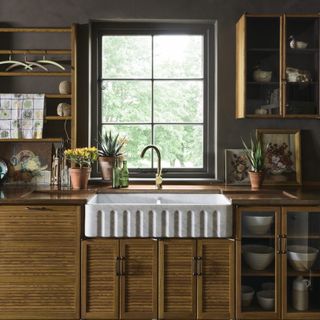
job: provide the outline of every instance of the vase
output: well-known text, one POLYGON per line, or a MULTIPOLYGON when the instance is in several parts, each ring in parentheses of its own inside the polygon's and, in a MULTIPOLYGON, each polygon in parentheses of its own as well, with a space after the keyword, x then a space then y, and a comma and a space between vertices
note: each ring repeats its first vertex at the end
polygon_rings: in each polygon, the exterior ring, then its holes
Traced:
POLYGON ((70 168, 69 171, 70 176, 72 189, 76 190, 83 189, 87 189, 88 185, 88 181, 90 176, 91 170, 92 169, 88 167, 85 167, 81 168, 70 168))
POLYGON ((100 167, 103 180, 110 181, 112 180, 112 173, 115 160, 115 157, 106 157, 100 156, 98 159, 100 167))
POLYGON ((260 171, 260 172, 249 171, 249 176, 251 184, 251 188, 256 190, 259 189, 260 189, 264 179, 264 172, 260 171))

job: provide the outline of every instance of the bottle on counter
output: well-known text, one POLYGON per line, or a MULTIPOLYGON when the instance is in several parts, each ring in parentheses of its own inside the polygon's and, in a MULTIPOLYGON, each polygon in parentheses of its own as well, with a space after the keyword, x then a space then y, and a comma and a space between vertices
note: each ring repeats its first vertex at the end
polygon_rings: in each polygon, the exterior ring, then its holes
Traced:
POLYGON ((120 188, 120 169, 118 165, 118 161, 119 160, 115 159, 112 174, 112 188, 120 188))
POLYGON ((301 311, 307 311, 309 307, 309 292, 310 281, 306 279, 301 276, 298 276, 293 282, 293 306, 296 310, 301 311))
POLYGON ((120 172, 120 186, 123 187, 128 187, 129 183, 129 171, 127 165, 127 160, 123 160, 123 166, 120 172))

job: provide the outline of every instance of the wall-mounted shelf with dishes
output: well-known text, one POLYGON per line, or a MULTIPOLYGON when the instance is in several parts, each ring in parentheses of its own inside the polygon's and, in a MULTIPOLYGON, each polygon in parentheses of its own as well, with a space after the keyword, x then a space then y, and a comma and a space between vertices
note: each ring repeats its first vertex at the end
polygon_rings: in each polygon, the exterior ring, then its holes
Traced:
POLYGON ((44 94, 45 98, 44 120, 42 138, 37 139, 35 138, 30 139, 23 137, 19 138, 15 137, 5 136, 2 134, 2 128, 0 128, 0 143, 11 142, 45 142, 52 143, 60 141, 65 141, 71 147, 76 147, 76 134, 77 130, 76 125, 77 107, 76 94, 76 72, 77 68, 76 53, 76 25, 65 28, 0 28, 0 76, 1 92, 4 94, 10 93, 15 94, 44 94), (57 108, 59 104, 63 104, 68 105, 68 113, 59 113, 57 108), (68 82, 67 91, 61 91, 59 86, 63 82, 68 82))
POLYGON ((238 21, 236 29, 237 46, 236 50, 236 118, 320 118, 319 99, 319 15, 315 14, 296 15, 278 14, 244 14, 238 21))

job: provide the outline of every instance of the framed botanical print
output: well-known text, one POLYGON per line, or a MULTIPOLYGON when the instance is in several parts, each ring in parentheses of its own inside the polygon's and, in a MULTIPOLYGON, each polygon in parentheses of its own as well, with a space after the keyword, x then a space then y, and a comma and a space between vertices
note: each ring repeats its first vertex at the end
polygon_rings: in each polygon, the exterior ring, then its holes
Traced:
POLYGON ((266 173, 264 181, 264 184, 275 185, 277 184, 282 185, 300 185, 302 180, 301 173, 301 143, 300 130, 294 129, 257 129, 257 136, 260 137, 265 151, 265 161, 266 173))
POLYGON ((248 173, 250 169, 250 165, 249 161, 246 156, 245 149, 225 149, 225 183, 229 185, 249 185, 250 183, 248 173))

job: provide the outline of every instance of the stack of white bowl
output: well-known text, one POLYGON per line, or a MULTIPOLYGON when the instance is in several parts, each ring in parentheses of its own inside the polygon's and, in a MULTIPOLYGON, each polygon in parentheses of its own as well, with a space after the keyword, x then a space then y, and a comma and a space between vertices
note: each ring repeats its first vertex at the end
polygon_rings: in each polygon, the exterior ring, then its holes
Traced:
POLYGON ((292 246, 288 246, 287 252, 288 260, 292 268, 297 271, 309 271, 312 267, 318 255, 319 251, 320 250, 316 248, 303 245, 290 245, 292 246))

